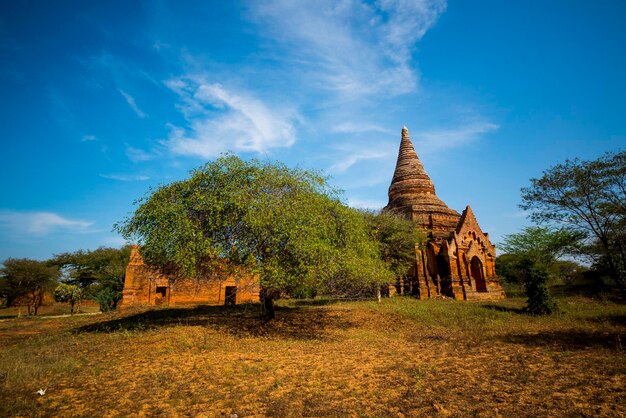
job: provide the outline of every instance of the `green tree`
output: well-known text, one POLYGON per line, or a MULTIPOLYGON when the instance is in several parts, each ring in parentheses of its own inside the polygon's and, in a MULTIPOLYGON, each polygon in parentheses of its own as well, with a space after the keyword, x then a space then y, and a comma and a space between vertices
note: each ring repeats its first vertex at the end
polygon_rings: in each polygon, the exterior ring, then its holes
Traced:
POLYGON ((410 220, 400 216, 383 212, 379 213, 368 211, 364 211, 363 213, 368 223, 373 239, 378 243, 380 256, 394 275, 396 281, 406 276, 411 268, 415 265, 416 255, 415 250, 416 246, 422 246, 425 240, 424 234, 419 231, 415 223, 410 220))
POLYGON ((498 257, 496 265, 499 274, 509 282, 522 284, 527 296, 527 310, 534 314, 549 314, 556 308, 549 293, 547 286, 550 276, 549 271, 561 257, 576 250, 581 236, 579 232, 564 229, 552 230, 540 227, 526 227, 519 233, 505 236, 504 241, 499 247, 506 253, 498 257))
POLYGON ((92 251, 81 250, 73 252, 68 252, 56 255, 49 263, 57 266, 62 269, 65 274, 65 282, 71 285, 76 285, 83 290, 85 297, 93 299, 99 302, 103 311, 107 311, 116 308, 118 302, 121 298, 124 282, 126 267, 129 261, 131 246, 127 245, 121 248, 112 248, 102 247, 92 251), (98 294, 107 295, 104 299, 98 294), (100 302, 106 299, 105 306, 100 302))
POLYGON ((54 298, 56 302, 66 303, 70 303, 70 313, 73 314, 74 312, 74 308, 76 305, 76 312, 80 311, 80 303, 82 300, 84 292, 79 286, 62 283, 55 288, 54 293, 54 298))
POLYGON ((546 170, 540 179, 531 179, 531 186, 522 189, 522 203, 520 207, 531 212, 531 219, 541 224, 557 224, 583 235, 585 239, 587 253, 606 267, 607 273, 626 295, 626 150, 614 153, 608 153, 595 160, 567 160, 546 170))
POLYGON ((45 262, 28 259, 21 259, 9 258, 4 261, 2 269, 0 269, 0 295, 7 300, 7 306, 11 306, 17 304, 19 306, 27 305, 29 315, 33 314, 37 315, 39 307, 43 303, 45 292, 51 290, 55 285, 60 275, 58 268, 49 265, 45 262))
POLYGON ((190 178, 157 188, 141 199, 133 216, 116 225, 116 229, 125 237, 140 242, 145 264, 158 269, 172 279, 187 277, 210 280, 212 271, 221 260, 247 268, 250 272, 260 274, 262 303, 267 319, 274 317, 274 300, 284 295, 294 296, 320 293, 352 295, 375 291, 376 287, 390 280, 390 273, 379 258, 376 244, 371 238, 364 218, 359 212, 342 204, 337 191, 329 186, 325 178, 316 173, 300 169, 291 169, 279 163, 244 161, 233 155, 226 155, 192 172, 190 178))
POLYGON ((549 269, 557 260, 566 255, 578 253, 580 246, 580 242, 584 235, 579 232, 564 228, 558 229, 551 229, 543 227, 524 227, 520 233, 512 234, 505 236, 503 241, 498 247, 507 254, 524 254, 535 260, 549 269))

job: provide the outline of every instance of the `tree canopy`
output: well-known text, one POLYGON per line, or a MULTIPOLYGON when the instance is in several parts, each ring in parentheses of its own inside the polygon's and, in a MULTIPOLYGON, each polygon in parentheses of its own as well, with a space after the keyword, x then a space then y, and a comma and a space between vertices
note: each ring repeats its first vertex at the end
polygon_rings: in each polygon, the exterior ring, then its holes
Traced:
POLYGON ((3 266, 0 270, 0 296, 6 300, 8 306, 15 304, 20 306, 27 305, 29 314, 33 313, 37 315, 38 310, 44 299, 45 291, 53 289, 60 274, 58 268, 49 265, 45 262, 29 259, 20 259, 10 258, 3 261, 3 266))
POLYGON ((583 237, 581 233, 564 228, 556 229, 551 229, 543 227, 524 227, 520 233, 506 235, 499 247, 504 253, 518 255, 525 255, 536 260, 548 268, 564 255, 578 252, 579 247, 578 243, 583 237))
POLYGON ((259 274, 263 300, 271 311, 273 299, 283 295, 309 295, 318 293, 349 294, 353 295, 373 291, 379 284, 390 282, 391 274, 379 257, 377 244, 371 239, 364 216, 341 203, 339 192, 328 185, 327 180, 316 172, 289 168, 282 164, 255 160, 245 161, 233 155, 226 155, 191 172, 190 178, 159 187, 138 201, 138 208, 132 216, 115 226, 126 239, 136 240, 140 244, 145 263, 160 270, 172 280, 182 277, 192 277, 208 280, 212 269, 224 260, 231 264, 241 266, 259 274))
POLYGON ((69 285, 75 285, 81 288, 85 297, 91 298, 99 302, 102 310, 107 311, 116 308, 118 302, 121 298, 123 287, 126 267, 130 256, 130 245, 119 248, 102 247, 92 251, 81 250, 59 254, 50 260, 49 264, 55 265, 62 269, 64 276, 63 281, 69 285))
POLYGON ((568 160, 546 170, 540 179, 531 179, 531 186, 522 189, 522 201, 521 208, 530 211, 532 220, 540 224, 557 224, 583 235, 586 241, 587 253, 606 266, 608 275, 626 292, 626 151, 605 154, 596 160, 568 160))
POLYGON ((425 240, 425 235, 416 228, 416 224, 410 220, 394 214, 384 212, 380 213, 368 212, 363 212, 371 228, 373 238, 378 244, 381 259, 386 263, 393 273, 396 278, 401 278, 407 275, 410 269, 415 263, 415 249, 416 245, 422 245, 425 240))

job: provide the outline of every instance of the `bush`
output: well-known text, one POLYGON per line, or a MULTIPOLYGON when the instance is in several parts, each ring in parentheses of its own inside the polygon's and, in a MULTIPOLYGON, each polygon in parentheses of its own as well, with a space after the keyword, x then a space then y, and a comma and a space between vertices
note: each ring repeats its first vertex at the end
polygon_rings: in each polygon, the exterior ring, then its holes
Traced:
POLYGON ((109 287, 105 287, 98 292, 93 296, 93 300, 99 303, 101 312, 108 312, 116 309, 118 303, 122 297, 122 293, 118 291, 115 291, 109 287))

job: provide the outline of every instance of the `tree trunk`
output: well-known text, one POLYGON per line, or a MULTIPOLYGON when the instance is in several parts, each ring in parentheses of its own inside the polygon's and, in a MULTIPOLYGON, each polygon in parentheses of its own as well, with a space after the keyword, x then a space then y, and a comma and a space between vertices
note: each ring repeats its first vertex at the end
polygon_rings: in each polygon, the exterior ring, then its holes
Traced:
POLYGON ((75 303, 76 302, 72 301, 70 303, 70 314, 73 315, 74 313, 74 307, 75 303))
POLYGON ((275 310, 274 301, 272 297, 266 296, 262 299, 262 304, 263 316, 267 321, 272 320, 275 318, 275 310))

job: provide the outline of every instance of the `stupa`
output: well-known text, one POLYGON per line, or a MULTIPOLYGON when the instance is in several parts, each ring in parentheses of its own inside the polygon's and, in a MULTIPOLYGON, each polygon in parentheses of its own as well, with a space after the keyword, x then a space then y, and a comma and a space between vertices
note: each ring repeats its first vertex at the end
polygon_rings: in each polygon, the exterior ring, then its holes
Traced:
POLYGON ((416 262, 408 275, 390 288, 391 293, 411 294, 422 299, 440 297, 450 297, 459 300, 495 300, 505 298, 504 292, 495 271, 496 248, 490 241, 487 233, 482 231, 470 207, 466 207, 462 214, 450 208, 436 195, 434 186, 415 150, 405 125, 402 130, 402 134, 396 166, 388 193, 389 203, 382 211, 406 217, 414 221, 426 238, 426 242, 415 247, 416 262))

